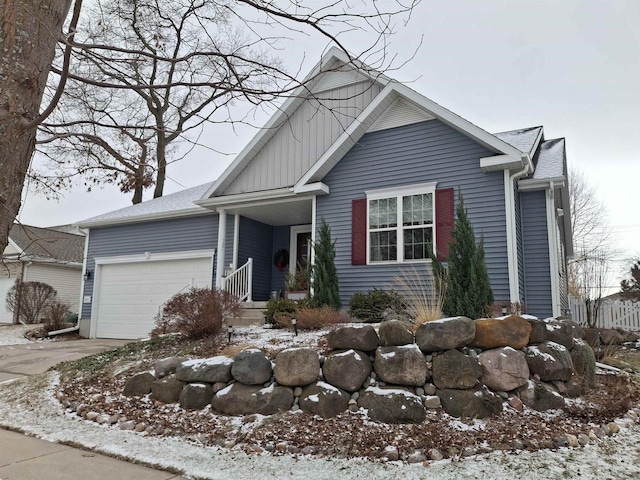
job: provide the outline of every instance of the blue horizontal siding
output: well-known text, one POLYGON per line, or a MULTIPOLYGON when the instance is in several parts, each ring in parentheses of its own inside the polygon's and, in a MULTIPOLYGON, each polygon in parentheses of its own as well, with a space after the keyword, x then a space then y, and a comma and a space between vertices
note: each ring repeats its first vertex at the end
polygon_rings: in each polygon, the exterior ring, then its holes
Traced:
POLYGON ((528 313, 543 318, 552 316, 552 299, 550 275, 550 265, 546 205, 545 191, 537 191, 535 192, 520 192, 520 198, 522 213, 522 230, 524 257, 525 279, 525 303, 528 313))
POLYGON ((479 167, 479 158, 494 155, 489 150, 438 120, 434 120, 366 134, 345 156, 322 181, 330 186, 330 195, 317 198, 317 219, 325 218, 331 229, 332 237, 336 242, 336 265, 339 277, 342 303, 346 306, 354 292, 380 288, 393 288, 404 271, 412 272, 416 265, 351 265, 351 200, 365 197, 365 191, 382 188, 397 187, 437 181, 437 188, 453 188, 457 192, 461 190, 478 240, 484 235, 487 265, 492 287, 496 301, 508 299, 509 293, 503 172, 483 173, 479 167))
POLYGON ((253 258, 253 279, 252 284, 254 301, 263 301, 268 299, 271 286, 271 282, 273 258, 273 228, 269 225, 249 219, 241 216, 240 220, 238 258, 238 266, 245 264, 249 257, 253 258))
MULTIPOLYGON (((95 272, 95 257, 103 257, 142 254, 146 252, 155 253, 215 249, 217 245, 218 221, 217 214, 199 216, 96 228, 90 229, 87 257, 87 269, 95 272)), ((93 296, 94 278, 92 277, 84 284, 84 296, 93 296)), ((91 304, 83 304, 82 311, 82 318, 91 318, 91 304)))

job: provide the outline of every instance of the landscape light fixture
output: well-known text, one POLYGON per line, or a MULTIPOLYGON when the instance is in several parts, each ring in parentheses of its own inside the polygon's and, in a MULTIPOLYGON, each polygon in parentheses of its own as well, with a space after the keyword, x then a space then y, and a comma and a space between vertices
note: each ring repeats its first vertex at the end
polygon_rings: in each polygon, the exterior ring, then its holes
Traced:
POLYGON ((297 320, 294 318, 292 318, 291 321, 291 323, 294 329, 295 336, 299 335, 298 334, 297 327, 297 320))

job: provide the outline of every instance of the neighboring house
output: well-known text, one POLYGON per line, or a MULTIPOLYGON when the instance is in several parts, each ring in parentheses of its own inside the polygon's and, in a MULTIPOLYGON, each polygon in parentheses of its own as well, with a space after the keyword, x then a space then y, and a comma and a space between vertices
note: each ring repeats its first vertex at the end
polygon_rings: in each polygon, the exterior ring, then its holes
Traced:
POLYGON ((77 312, 80 306, 81 282, 85 239, 82 235, 67 233, 56 229, 35 227, 19 224, 14 224, 9 234, 9 242, 3 253, 2 265, 0 265, 0 323, 12 323, 14 319, 13 313, 7 310, 5 301, 7 293, 18 278, 25 282, 34 281, 50 284, 57 291, 59 300, 69 303, 71 311, 77 312))
POLYGON ((566 257, 573 254, 564 139, 545 140, 542 126, 492 135, 407 87, 368 69, 348 66, 342 53, 332 48, 310 74, 310 84, 287 101, 214 183, 203 185, 86 220, 79 225, 89 230, 85 268, 94 274, 85 284, 81 331, 93 337, 135 338, 149 334, 157 310, 171 295, 194 285, 217 285, 255 300, 266 300, 272 291, 283 290, 285 272, 274 266, 274 253, 282 249, 290 250, 289 272, 297 263, 314 254, 308 248, 323 217, 327 221, 336 244, 336 263, 343 306, 356 291, 393 287, 395 277, 428 260, 432 247, 440 258, 446 258, 458 195, 461 191, 478 239, 484 237, 487 265, 495 300, 526 304, 528 313, 544 317, 559 314, 567 308, 566 257))

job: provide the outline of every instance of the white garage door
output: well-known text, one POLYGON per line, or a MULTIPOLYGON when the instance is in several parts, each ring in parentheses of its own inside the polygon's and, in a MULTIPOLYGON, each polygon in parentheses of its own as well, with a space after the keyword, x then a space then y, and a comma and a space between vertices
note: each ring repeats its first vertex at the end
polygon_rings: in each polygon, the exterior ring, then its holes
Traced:
POLYGON ((178 292, 185 291, 190 287, 207 287, 211 285, 212 273, 212 258, 206 258, 152 261, 101 265, 99 276, 95 281, 99 282, 96 317, 97 323, 96 338, 109 338, 132 339, 147 337, 155 325, 155 318, 161 305, 178 292))
POLYGON ((0 323, 13 323, 13 313, 8 311, 6 307, 6 296, 9 289, 13 286, 15 282, 15 278, 0 278, 0 323))

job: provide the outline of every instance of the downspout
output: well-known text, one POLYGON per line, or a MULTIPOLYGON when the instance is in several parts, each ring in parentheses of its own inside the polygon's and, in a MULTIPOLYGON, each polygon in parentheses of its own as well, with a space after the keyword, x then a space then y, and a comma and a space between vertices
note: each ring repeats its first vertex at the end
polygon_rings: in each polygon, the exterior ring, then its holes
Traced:
POLYGON ((551 294, 552 306, 552 313, 553 317, 561 316, 559 288, 559 272, 558 251, 556 243, 557 236, 557 232, 555 200, 555 186, 553 181, 549 181, 549 189, 546 194, 547 220, 548 250, 549 254, 551 294))
POLYGON ((509 280, 510 296, 510 303, 520 303, 519 281, 518 270, 517 245, 517 230, 515 214, 514 181, 523 177, 533 171, 533 167, 528 155, 521 157, 525 164, 524 168, 511 174, 509 169, 504 170, 506 219, 507 237, 507 249, 509 280))

